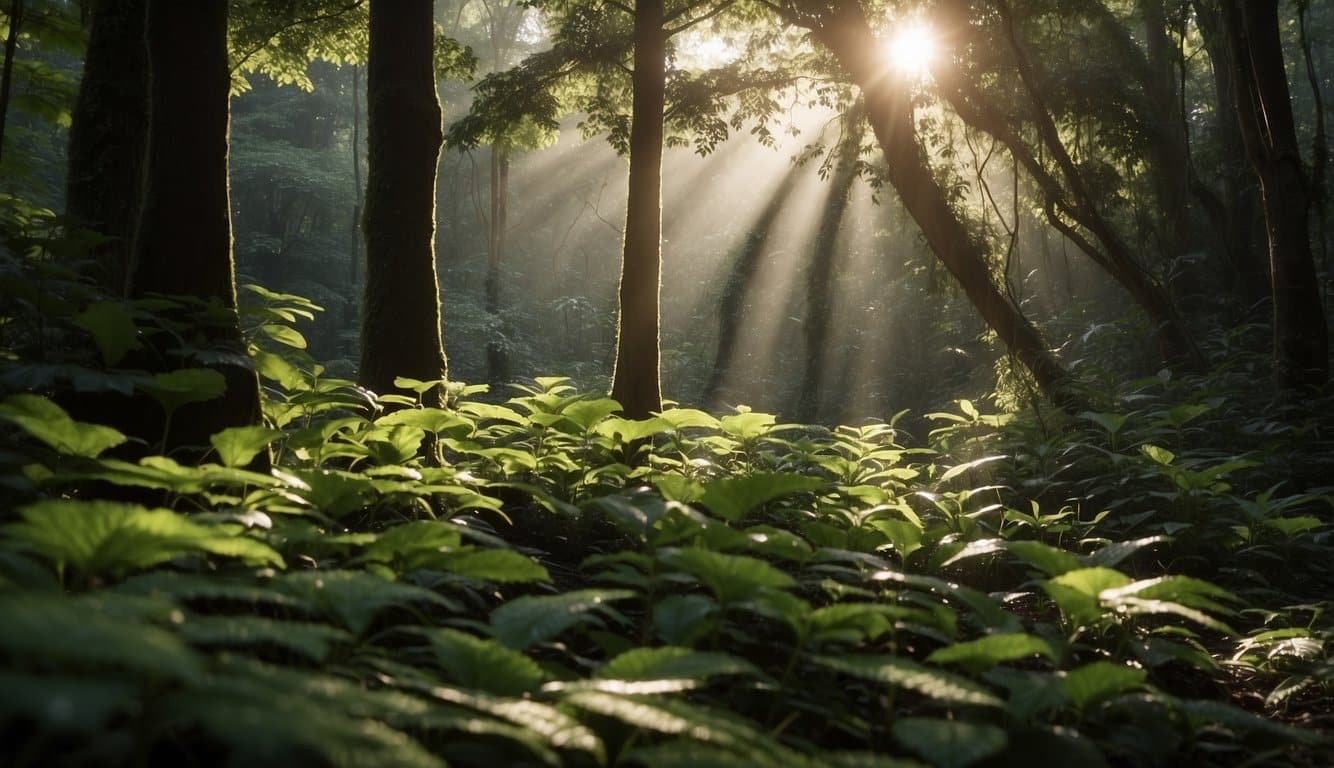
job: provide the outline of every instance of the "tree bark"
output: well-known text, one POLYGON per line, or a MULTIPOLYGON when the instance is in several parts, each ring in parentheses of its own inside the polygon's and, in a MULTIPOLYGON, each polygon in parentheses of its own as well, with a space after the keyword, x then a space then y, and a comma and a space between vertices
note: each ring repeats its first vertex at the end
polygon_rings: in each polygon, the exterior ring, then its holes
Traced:
POLYGON ((1277 0, 1222 0, 1235 78, 1237 112, 1247 155, 1260 182, 1268 236, 1274 319, 1274 358, 1276 382, 1282 391, 1306 395, 1320 390, 1328 382, 1328 351, 1327 328, 1308 232, 1309 188, 1303 169, 1297 141, 1279 31, 1277 0))
POLYGON ((3 66, 0 70, 0 157, 2 157, 5 132, 11 95, 14 58, 16 54, 18 39, 22 25, 24 10, 24 0, 11 0, 8 12, 8 27, 3 58, 3 66))
POLYGON ((147 50, 145 41, 147 0, 102 0, 94 5, 88 47, 69 133, 67 181, 67 213, 82 224, 112 239, 94 249, 94 279, 111 294, 126 293, 131 251, 139 209, 148 132, 149 87, 147 50))
POLYGON ((643 419, 662 409, 660 371, 661 196, 661 167, 663 151, 666 57, 663 0, 636 0, 634 10, 633 92, 627 212, 619 296, 619 320, 611 397, 620 403, 625 418, 643 419))
POLYGON ((806 282, 806 318, 803 326, 805 346, 804 366, 796 413, 798 421, 809 424, 817 420, 820 409, 820 398, 827 361, 825 356, 833 307, 832 288, 838 233, 845 216, 852 188, 857 178, 856 164, 860 151, 864 120, 861 107, 857 104, 843 116, 843 135, 839 148, 837 165, 830 180, 830 185, 813 246, 811 261, 806 282))
POLYGON ((364 241, 361 229, 365 189, 363 185, 361 166, 362 162, 361 143, 362 139, 361 100, 361 69, 359 65, 352 65, 351 70, 352 119, 351 156, 354 185, 354 195, 349 225, 349 236, 348 293, 345 304, 344 328, 357 328, 360 322, 360 288, 362 265, 364 258, 363 245, 364 241))
MULTIPOLYGON (((367 267, 359 383, 380 394, 393 391, 396 376, 428 381, 447 378, 447 365, 442 342, 440 302, 435 251, 435 182, 443 138, 442 115, 436 91, 433 58, 433 0, 372 0, 370 7, 370 42, 367 83, 369 168, 364 221, 367 267)), ((431 397, 439 404, 438 388, 431 397)))
POLYGON ((831 51, 863 93, 869 122, 887 162, 887 177, 938 259, 946 266, 984 319, 1015 358, 1030 371, 1039 388, 1057 405, 1072 412, 1084 407, 1072 388, 1070 376, 1047 348, 1040 334, 992 282, 983 245, 974 240, 949 203, 948 198, 932 174, 914 125, 908 84, 886 69, 877 54, 878 48, 858 0, 839 0, 812 28, 813 37, 831 51))
MULTIPOLYGON (((176 414, 171 432, 164 441, 167 449, 208 445, 207 436, 223 428, 260 422, 258 381, 255 372, 244 362, 244 349, 237 318, 228 177, 229 92, 231 83, 227 56, 227 0, 198 0, 186 4, 172 0, 149 0, 147 17, 147 44, 150 78, 150 115, 142 210, 136 232, 129 295, 140 298, 153 293, 200 298, 222 308, 215 323, 189 316, 212 346, 233 353, 212 366, 225 377, 227 388, 221 399, 192 406, 176 414)), ((160 370, 175 367, 173 360, 154 360, 160 370)))

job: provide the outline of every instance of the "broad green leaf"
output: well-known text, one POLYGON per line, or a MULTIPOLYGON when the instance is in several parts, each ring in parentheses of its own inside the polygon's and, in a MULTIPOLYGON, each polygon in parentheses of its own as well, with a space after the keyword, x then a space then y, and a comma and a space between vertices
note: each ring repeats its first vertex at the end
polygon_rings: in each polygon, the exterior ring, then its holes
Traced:
POLYGON ((262 616, 237 616, 190 616, 178 626, 177 631, 183 639, 195 646, 243 648, 253 646, 270 646, 294 652, 313 662, 324 662, 335 644, 352 640, 348 632, 323 624, 269 619, 262 616))
POLYGON ((225 392, 226 384, 224 376, 216 370, 200 368, 191 368, 156 374, 143 388, 151 396, 168 412, 174 411, 182 406, 190 403, 210 401, 219 397, 225 392))
POLYGON ((274 468, 273 475, 290 483, 292 493, 308 502, 316 511, 331 518, 338 519, 365 508, 379 494, 374 479, 365 475, 337 470, 295 468, 284 472, 274 468))
POLYGON ((1022 659, 1037 655, 1042 655, 1054 660, 1057 655, 1046 641, 1036 636, 1020 633, 1003 633, 986 636, 973 641, 958 643, 936 650, 927 657, 926 662, 941 664, 958 664, 976 672, 983 671, 1002 662, 1022 659))
POLYGON ((210 442, 218 454, 222 464, 229 467, 243 467, 249 464, 260 452, 265 450, 268 445, 284 435, 282 431, 269 429, 262 426, 242 426, 225 429, 210 436, 210 442))
POLYGON ((748 440, 760 437, 768 433, 776 422, 776 418, 769 414, 747 411, 722 417, 719 422, 722 431, 740 440, 748 440))
POLYGON ((521 696, 537 689, 545 679, 545 674, 532 659, 489 638, 481 638, 453 629, 441 628, 421 631, 430 643, 436 661, 456 684, 503 696, 521 696))
POLYGON ((495 549, 475 549, 445 553, 436 562, 441 569, 457 575, 501 583, 518 583, 551 580, 546 568, 531 558, 513 550, 495 549))
POLYGON ((528 699, 513 699, 497 697, 487 694, 433 684, 425 687, 424 693, 433 699, 454 704, 509 721, 542 738, 548 746, 568 750, 578 750, 589 753, 599 765, 605 763, 605 748, 598 735, 571 716, 553 706, 528 699))
POLYGON ((665 499, 686 504, 697 502, 704 494, 704 484, 680 474, 668 474, 654 478, 653 482, 654 486, 665 499))
POLYGON ((1266 527, 1276 530, 1286 537, 1292 537, 1302 533, 1318 529, 1326 524, 1321 519, 1311 516, 1296 516, 1294 517, 1277 517, 1265 519, 1262 524, 1266 527))
POLYGON ((629 444, 638 442, 670 430, 670 424, 658 418, 653 418, 638 420, 633 420, 616 417, 611 417, 604 420, 596 425, 595 431, 599 434, 615 439, 622 443, 629 444))
POLYGON ((703 680, 717 675, 743 675, 760 677, 763 673, 751 663, 726 653, 695 651, 685 647, 670 646, 655 648, 636 648, 621 654, 606 663, 595 672, 599 678, 637 681, 644 680, 677 679, 703 680))
POLYGON ((17 394, 7 398, 0 405, 0 418, 16 424, 29 434, 59 452, 90 458, 100 455, 103 451, 125 442, 126 438, 123 434, 109 427, 75 421, 57 404, 42 396, 30 394, 17 394))
POLYGON ((1082 568, 1082 564, 1078 557, 1064 550, 1037 541, 1022 540, 1007 542, 1004 549, 1049 575, 1056 576, 1082 568))
POLYGON ((1157 464, 1164 466, 1170 466, 1176 457, 1172 452, 1164 448, 1150 444, 1146 444, 1139 447, 1142 454, 1157 464))
POLYGON ((902 562, 906 562, 908 557, 922 548, 923 534, 922 526, 911 521, 893 518, 878 518, 867 521, 867 525, 881 532, 886 536, 902 562))
POLYGON ((291 391, 298 391, 304 388, 306 384, 306 377, 297 367, 278 354, 257 349, 252 355, 259 375, 276 383, 284 389, 291 391))
POLYGON ((815 490, 824 486, 824 480, 793 474, 758 474, 749 476, 723 478, 707 484, 699 502, 715 515, 730 522, 736 522, 748 513, 769 501, 799 492, 815 490))
POLYGON ((968 679, 949 673, 928 668, 908 659, 890 655, 849 655, 840 656, 818 655, 810 657, 818 663, 839 672, 863 679, 909 689, 935 700, 950 704, 1001 707, 1004 703, 986 688, 968 679))
POLYGON ((1061 687, 1066 697, 1076 708, 1083 709, 1094 702, 1112 697, 1143 685, 1147 677, 1147 672, 1142 669, 1109 661, 1096 661, 1066 673, 1061 680, 1061 687))
POLYGON ((224 530, 195 523, 173 511, 113 502, 60 500, 53 499, 33 504, 21 510, 22 522, 5 526, 4 531, 17 540, 22 541, 62 566, 69 565, 89 574, 122 573, 131 569, 147 567, 190 552, 205 551, 244 558, 253 562, 282 565, 282 557, 261 542, 233 535, 224 530))
POLYGON ((689 645, 711 629, 713 617, 719 612, 719 607, 715 601, 703 595, 670 595, 658 601, 653 607, 652 616, 654 627, 660 638, 667 643, 677 645, 689 645))
POLYGON ((335 618, 346 628, 356 635, 364 633, 378 614, 389 608, 419 605, 431 605, 450 608, 452 604, 435 592, 419 587, 385 580, 366 572, 333 570, 293 573, 280 577, 271 583, 274 588, 317 608, 324 614, 335 618))
POLYGON ((1130 583, 1130 577, 1110 568, 1096 567, 1070 571, 1042 583, 1043 587, 1072 622, 1079 625, 1089 624, 1101 618, 1104 612, 1097 597, 1105 590, 1121 588, 1130 583))
POLYGON ((382 427, 405 426, 415 427, 428 432, 439 433, 454 428, 463 427, 470 431, 473 425, 453 412, 436 408, 403 408, 376 419, 375 424, 382 427))
POLYGON ((284 609, 303 609, 305 604, 290 595, 251 582, 216 574, 194 574, 163 570, 156 570, 137 575, 125 580, 115 587, 117 592, 134 595, 161 596, 185 603, 196 601, 212 605, 220 602, 252 607, 274 607, 284 609))
POLYGON ((398 524, 377 534, 375 540, 364 549, 359 559, 379 563, 392 564, 402 573, 429 567, 438 560, 441 555, 461 545, 461 535, 457 527, 452 523, 434 520, 422 520, 398 524))
POLYGON ((1127 558, 1144 548, 1160 543, 1170 541, 1170 537, 1157 535, 1127 541, 1111 543, 1088 555, 1084 559, 1089 566, 1114 567, 1127 558))
POLYGON ((588 432, 599 422, 622 409, 621 404, 613 399, 604 397, 600 398, 576 401, 567 406, 560 412, 561 416, 575 424, 583 432, 588 432))
POLYGON ((551 639, 568 629, 582 623, 602 623, 597 614, 607 608, 611 602, 634 597, 635 593, 628 590, 587 589, 540 597, 527 596, 508 601, 493 611, 489 623, 496 638, 507 647, 522 651, 536 643, 551 639))
POLYGON ((1110 435, 1115 435, 1124 426, 1127 417, 1123 415, 1114 413, 1099 413, 1088 411, 1078 414, 1083 418, 1093 422, 1099 426, 1110 435))
POLYGON ((113 366, 120 362, 130 350, 141 346, 137 337, 138 331, 129 308, 119 302, 103 301, 92 304, 84 311, 72 318, 72 323, 90 333, 106 365, 113 366))
POLYGON ((720 429, 720 423, 717 418, 701 410, 686 408, 672 408, 658 413, 658 418, 667 422, 672 428, 677 430, 689 428, 720 429))
POLYGON ((890 727, 895 739, 912 751, 940 768, 965 768, 1000 752, 1008 745, 1008 737, 1005 731, 994 725, 919 717, 897 718, 890 727))
POLYGON ((67 670, 95 667, 134 672, 136 676, 190 681, 200 675, 202 667, 199 657, 173 635, 148 622, 146 617, 134 616, 135 608, 131 607, 125 616, 116 615, 116 602, 109 600, 70 599, 62 596, 30 593, 0 593, 0 649, 11 659, 41 659, 46 664, 59 664, 67 670))
POLYGON ((941 475, 937 482, 943 484, 963 474, 986 464, 1005 459, 1005 455, 985 457, 954 466, 941 475))
POLYGON ((301 333, 289 326, 272 323, 267 323, 258 327, 258 331, 280 344, 297 349, 307 349, 307 341, 301 333))
POLYGON ((692 574, 710 589, 720 602, 726 603, 747 599, 762 590, 788 588, 796 585, 792 577, 764 561, 746 556, 729 555, 692 547, 664 551, 658 556, 665 564, 692 574))

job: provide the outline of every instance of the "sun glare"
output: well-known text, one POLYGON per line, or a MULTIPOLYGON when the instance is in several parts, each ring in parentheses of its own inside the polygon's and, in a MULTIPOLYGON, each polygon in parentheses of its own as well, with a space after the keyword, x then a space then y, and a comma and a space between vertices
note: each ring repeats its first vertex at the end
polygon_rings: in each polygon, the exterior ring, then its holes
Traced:
POLYGON ((909 21, 899 25, 888 42, 886 51, 890 66, 901 74, 920 79, 929 78, 931 65, 938 52, 938 48, 934 33, 929 25, 916 21, 909 21))

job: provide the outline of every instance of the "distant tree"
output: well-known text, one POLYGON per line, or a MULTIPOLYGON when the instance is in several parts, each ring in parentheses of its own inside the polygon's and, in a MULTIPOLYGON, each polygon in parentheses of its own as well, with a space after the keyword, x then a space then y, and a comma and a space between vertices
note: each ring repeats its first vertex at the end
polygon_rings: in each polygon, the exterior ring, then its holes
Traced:
MULTIPOLYGON (((150 113, 142 208, 136 232, 129 292, 134 297, 162 294, 199 298, 217 307, 216 319, 199 327, 209 346, 229 349, 235 354, 218 357, 214 366, 225 378, 226 389, 222 397, 179 414, 165 442, 167 448, 208 445, 208 435, 227 427, 258 423, 260 418, 258 380, 245 361, 237 317, 228 186, 228 138, 230 78, 227 55, 227 0, 201 0, 185 3, 169 0, 148 0, 146 37, 150 78, 150 113)), ((160 359, 152 362, 155 367, 173 367, 177 361, 160 359)), ((150 428, 145 436, 157 438, 150 428)))
POLYGON ((1233 78, 1237 115, 1246 152, 1261 186, 1268 240, 1273 310, 1275 375, 1280 389, 1306 394, 1320 389, 1328 382, 1328 343, 1326 322, 1308 230, 1311 189, 1304 171, 1297 138, 1279 29, 1278 0, 1220 0, 1233 78))
POLYGON ((91 28, 78 96, 71 118, 68 149, 67 190, 67 214, 110 239, 94 251, 98 283, 115 295, 126 291, 131 247, 138 213, 148 132, 149 97, 148 62, 145 41, 147 0, 99 0, 91 5, 91 28))
POLYGON ((396 376, 435 380, 447 377, 447 364, 442 342, 440 301, 435 252, 435 195, 437 168, 443 139, 442 114, 436 90, 435 41, 432 0, 371 0, 367 93, 368 115, 368 174, 363 227, 366 241, 366 283, 359 382, 376 393, 392 392, 396 376))
POLYGON ((1039 388, 1058 405, 1071 410, 1083 407, 1068 373, 1048 348, 1041 334, 991 278, 986 245, 976 238, 951 204, 949 196, 934 175, 913 119, 911 84, 903 74, 892 71, 885 65, 859 0, 837 0, 831 3, 787 6, 783 12, 790 21, 810 29, 813 39, 831 52, 864 97, 867 118, 886 161, 885 178, 921 230, 932 251, 956 279, 977 310, 1012 355, 1030 372, 1039 388))

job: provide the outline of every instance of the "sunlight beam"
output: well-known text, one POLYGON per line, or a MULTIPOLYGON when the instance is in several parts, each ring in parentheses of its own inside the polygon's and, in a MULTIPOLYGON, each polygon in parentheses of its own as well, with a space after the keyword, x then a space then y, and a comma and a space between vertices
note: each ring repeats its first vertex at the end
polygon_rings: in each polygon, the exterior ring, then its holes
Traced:
POLYGON ((915 20, 908 20, 899 24, 885 44, 885 55, 890 66, 896 73, 914 80, 929 80, 931 66, 939 55, 939 45, 933 29, 929 24, 915 20))

